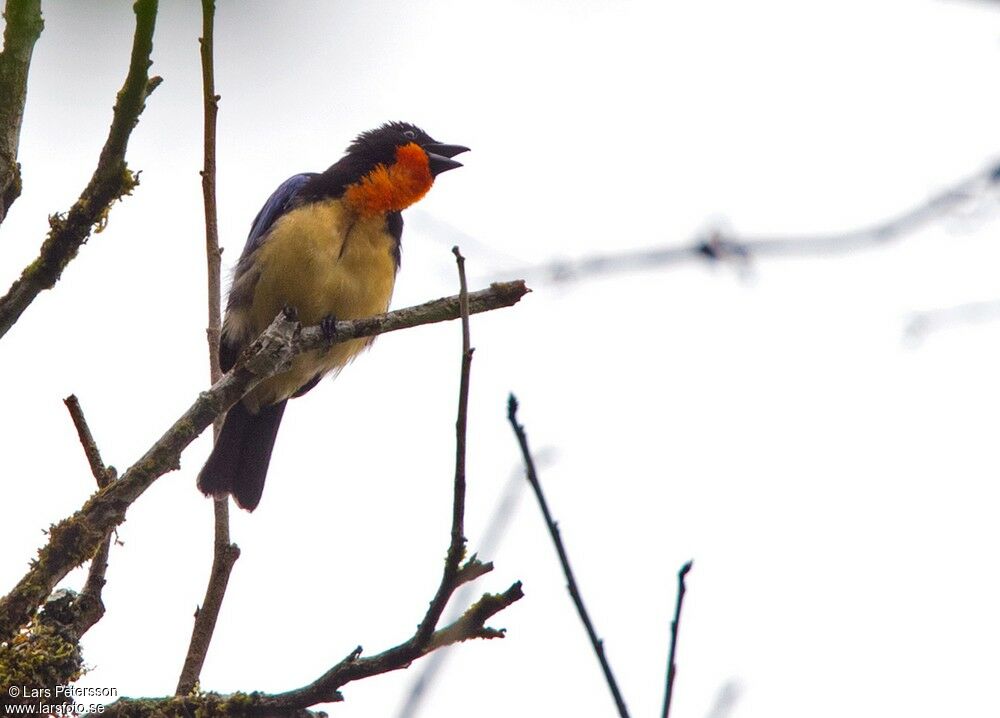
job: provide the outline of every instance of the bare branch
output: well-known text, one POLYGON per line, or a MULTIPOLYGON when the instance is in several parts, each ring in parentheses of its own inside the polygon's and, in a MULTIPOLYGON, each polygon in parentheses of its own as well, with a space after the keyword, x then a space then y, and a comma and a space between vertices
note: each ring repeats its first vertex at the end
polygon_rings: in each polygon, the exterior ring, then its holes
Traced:
MULTIPOLYGON (((465 554, 464 513, 466 484, 465 479, 465 467, 467 412, 470 374, 473 351, 470 342, 469 317, 469 301, 463 257, 457 246, 452 250, 456 258, 460 282, 459 304, 462 323, 462 357, 458 409, 456 423, 456 452, 451 539, 439 588, 416 634, 417 642, 422 645, 428 641, 438 622, 449 599, 459 584, 456 579, 460 569, 460 563, 465 554)), ((474 556, 466 566, 480 564, 474 556)))
POLYGON ((517 422, 518 401, 512 393, 508 401, 508 419, 514 431, 520 447, 525 465, 526 476, 534 492, 558 555, 563 572, 567 580, 567 587, 597 657, 621 718, 628 718, 628 712, 618 686, 604 652, 603 642, 597 635, 582 598, 570 566, 568 556, 560 536, 558 526, 552 517, 542 490, 523 426, 517 422))
MULTIPOLYGON (((479 543, 479 553, 488 556, 495 555, 512 518, 524 487, 523 470, 520 466, 510 476, 496 503, 494 510, 479 543)), ((449 651, 437 651, 421 664, 421 670, 414 678, 397 714, 397 718, 413 718, 419 713, 423 699, 450 655, 449 651)), ((472 599, 473 588, 467 585, 455 594, 452 605, 467 605, 472 599)), ((554 452, 544 449, 535 454, 536 464, 544 466, 550 461, 554 452)), ((451 608, 445 620, 451 623, 458 618, 459 612, 451 608)))
POLYGON ((20 166, 17 162, 20 132, 26 98, 27 82, 30 64, 34 46, 44 27, 41 15, 40 0, 7 0, 4 13, 6 23, 4 33, 4 48, 0 56, 0 224, 4 220, 11 205, 21 193, 20 166))
MULTIPOLYGON (((203 29, 200 45, 203 86, 204 140, 204 164, 202 176, 206 237, 208 320, 207 337, 209 349, 210 376, 213 384, 221 378, 219 363, 219 345, 221 330, 221 254, 218 241, 216 188, 216 124, 219 96, 215 93, 213 51, 215 0, 202 0, 203 29)), ((214 525, 213 560, 204 600, 196 613, 189 646, 175 692, 178 695, 186 695, 196 687, 209 648, 233 567, 240 554, 240 548, 230 540, 228 496, 213 501, 214 525)), ((222 423, 221 415, 214 423, 214 432, 217 439, 222 423)))
POLYGON ((64 401, 76 429, 90 467, 99 489, 102 489, 114 480, 113 469, 109 470, 104 464, 97 446, 85 417, 78 399, 75 395, 69 395, 64 401))
POLYGON ((678 572, 678 587, 674 615, 671 625, 671 638, 668 656, 666 686, 662 714, 662 718, 669 718, 671 704, 676 672, 676 651, 683 601, 686 591, 685 579, 693 566, 693 561, 687 561, 678 572))
MULTIPOLYGON (((215 92, 214 71, 214 28, 215 0, 202 0, 202 17, 203 21, 202 36, 199 40, 203 82, 204 148, 204 166, 201 174, 205 220, 208 297, 208 319, 207 336, 210 366, 210 374, 213 384, 220 378, 222 373, 219 367, 219 349, 221 333, 221 253, 218 237, 216 186, 216 131, 219 96, 215 92)), ((216 427, 216 435, 221 428, 220 422, 216 427)))
POLYGON ((432 633, 425 645, 420 645, 417 634, 406 642, 384 652, 368 658, 360 658, 360 652, 353 654, 308 686, 294 691, 263 698, 261 707, 278 708, 293 708, 310 706, 320 702, 340 700, 339 688, 347 683, 407 667, 414 660, 444 646, 476 638, 491 638, 502 637, 503 632, 485 627, 485 621, 523 596, 520 582, 516 582, 502 594, 486 594, 455 622, 432 633))
POLYGON ((188 695, 196 686, 209 648, 233 567, 240 554, 240 547, 228 540, 228 499, 214 499, 213 506, 215 515, 216 537, 214 544, 214 556, 204 600, 195 613, 195 619, 189 646, 175 692, 177 696, 188 695), (223 540, 218 540, 224 529, 223 540))
MULTIPOLYGON (((80 510, 51 528, 48 541, 21 581, 0 602, 0 642, 9 640, 20 627, 28 622, 38 606, 68 572, 91 557, 109 531, 123 521, 128 507, 160 476, 179 467, 180 453, 212 422, 261 381, 287 367, 296 354, 356 338, 366 337, 426 324, 455 319, 460 316, 459 297, 453 296, 363 319, 337 322, 333 338, 327 339, 321 326, 304 328, 280 315, 243 354, 236 366, 209 390, 204 392, 149 450, 119 479, 88 500, 80 510)), ((469 313, 476 313, 513 305, 529 291, 522 280, 497 284, 469 295, 469 313)))
POLYGON ((158 77, 149 78, 148 73, 158 0, 135 0, 136 25, 129 70, 124 84, 117 97, 110 130, 93 175, 77 201, 67 213, 53 215, 49 217, 50 232, 41 247, 39 257, 26 267, 5 296, 0 299, 0 338, 8 331, 40 292, 54 286, 65 267, 76 255, 91 233, 102 229, 114 202, 131 193, 138 184, 138 177, 126 166, 125 157, 128 140, 149 95, 161 81, 158 77))

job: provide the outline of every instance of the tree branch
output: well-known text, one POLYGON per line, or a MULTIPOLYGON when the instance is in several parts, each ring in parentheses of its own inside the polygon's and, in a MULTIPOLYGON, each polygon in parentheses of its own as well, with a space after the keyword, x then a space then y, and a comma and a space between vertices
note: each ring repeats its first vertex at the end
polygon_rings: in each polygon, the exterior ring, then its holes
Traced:
MULTIPOLYGON (((524 487, 523 468, 519 465, 517 470, 512 472, 505 487, 497 499, 491 518, 482 533, 478 546, 478 553, 487 556, 495 555, 513 517, 524 487)), ((395 718, 415 718, 419 713, 424 699, 451 654, 447 651, 438 651, 421 663, 421 669, 413 679, 397 713, 395 718)), ((473 590, 469 584, 456 592, 452 605, 466 605, 471 602, 473 590)), ((545 465, 552 459, 553 451, 544 449, 535 455, 536 464, 545 465)), ((451 622, 458 618, 458 612, 452 608, 443 620, 451 622)))
MULTIPOLYGON (((5 685, 63 685, 77 680, 85 668, 79 640, 105 613, 101 595, 104 583, 111 537, 106 535, 92 560, 85 585, 81 592, 63 588, 47 596, 41 609, 12 640, 0 643, 0 681, 5 685)), ((115 469, 104 465, 77 398, 71 395, 64 400, 76 428, 98 487, 103 487, 115 480, 115 469)), ((20 700, 10 696, 15 705, 38 704, 23 695, 20 700)), ((5 690, 0 705, 8 698, 5 690)))
POLYGON ((500 594, 485 594, 455 622, 434 632, 425 646, 418 647, 415 636, 405 642, 383 652, 369 657, 362 657, 362 648, 358 647, 328 671, 307 686, 278 694, 236 693, 226 696, 212 694, 146 699, 122 699, 106 707, 101 715, 111 718, 189 718, 201 709, 212 715, 225 715, 231 718, 289 718, 316 715, 304 708, 323 702, 338 702, 344 699, 338 690, 348 683, 404 668, 417 659, 444 646, 476 638, 498 638, 504 636, 504 631, 485 627, 485 621, 524 596, 519 581, 500 594))
POLYGON ((676 651, 683 601, 686 591, 685 579, 693 566, 693 561, 687 561, 678 572, 678 588, 673 619, 671 623, 671 635, 667 665, 667 674, 664 701, 662 712, 662 718, 669 718, 671 704, 676 672, 676 651))
POLYGON ((449 599, 459 584, 456 579, 461 570, 474 570, 481 565, 474 555, 463 569, 459 566, 465 554, 464 519, 465 493, 466 489, 465 468, 467 413, 471 364, 473 352, 470 341, 469 316, 469 301, 463 257, 457 246, 452 249, 456 259, 460 282, 459 304, 462 323, 462 357, 458 409, 456 423, 456 454, 453 497, 453 515, 450 544, 447 552, 444 570, 438 590, 417 630, 416 639, 418 645, 424 645, 429 641, 449 599))
POLYGON ((470 345, 469 317, 471 306, 464 270, 464 259, 456 246, 455 253, 460 278, 459 311, 462 321, 462 358, 456 430, 456 450, 451 537, 441 582, 423 620, 411 638, 391 649, 371 657, 363 658, 360 646, 310 684, 297 689, 274 695, 240 694, 227 697, 195 695, 137 702, 124 700, 111 705, 109 715, 126 715, 132 718, 148 715, 171 716, 206 708, 205 699, 212 700, 211 710, 229 715, 254 716, 302 715, 304 710, 318 703, 344 700, 338 689, 347 683, 409 666, 412 661, 442 647, 474 638, 499 638, 505 631, 486 627, 485 621, 523 596, 520 581, 501 594, 485 594, 460 617, 448 626, 438 629, 437 624, 448 601, 456 589, 492 570, 492 564, 479 562, 475 555, 460 566, 465 551, 464 522, 466 447, 469 383, 473 350, 470 345))
POLYGON ((26 98, 29 69, 34 46, 44 27, 41 15, 40 0, 7 0, 4 13, 6 23, 4 33, 4 48, 0 56, 0 224, 4 220, 11 205, 21 193, 20 167, 17 161, 20 132, 26 98))
MULTIPOLYGON (((203 86, 204 140, 204 166, 201 174, 205 214, 208 297, 208 327, 206 332, 209 349, 210 376, 213 384, 221 378, 219 363, 219 345, 221 329, 221 253, 218 240, 216 188, 216 122, 219 96, 215 93, 213 56, 215 0, 202 0, 203 29, 200 46, 203 86)), ((178 695, 186 695, 196 687, 209 648, 233 567, 240 554, 240 548, 230 540, 228 496, 213 500, 214 523, 213 561, 204 599, 196 613, 189 646, 175 692, 178 695)), ((214 423, 216 440, 223 422, 221 416, 214 423)))
POLYGON ((508 401, 508 419, 514 431, 520 447, 525 465, 526 476, 535 494, 559 558, 567 583, 567 587, 599 662, 607 684, 611 692, 619 714, 623 718, 628 718, 628 712, 618 686, 604 652, 603 642, 597 635, 582 598, 570 566, 568 556, 563 545, 558 527, 551 515, 538 478, 523 426, 517 422, 518 401, 512 393, 508 401))
POLYGON ((127 166, 124 159, 130 135, 137 122, 147 97, 162 80, 157 77, 149 78, 148 73, 158 0, 137 0, 134 6, 136 25, 128 75, 115 103, 110 130, 93 175, 78 199, 67 213, 53 215, 49 217, 50 232, 41 247, 39 257, 26 267, 5 296, 0 299, 0 338, 6 333, 40 292, 54 286, 65 267, 77 254, 80 246, 86 242, 92 230, 100 232, 106 223, 110 209, 114 202, 131 193, 138 184, 138 178, 127 166))
POLYGON ((208 319, 207 336, 211 377, 213 384, 222 376, 219 366, 219 349, 221 333, 221 251, 219 247, 218 232, 216 186, 216 131, 219 96, 215 93, 214 72, 214 24, 215 0, 202 0, 202 17, 203 21, 202 36, 199 40, 203 82, 204 148, 204 165, 201 173, 205 219, 208 298, 208 319))
POLYGON ((105 466, 78 399, 75 395, 69 395, 64 401, 76 429, 91 470, 99 489, 103 489, 114 480, 114 469, 105 466))
MULTIPOLYGON (((209 390, 204 392, 148 451, 116 481, 88 500, 82 508, 50 529, 48 541, 21 581, 0 602, 0 643, 9 640, 20 627, 28 622, 38 606, 68 572, 91 557, 109 531, 123 521, 128 507, 160 476, 179 467, 180 453, 208 426, 261 381, 286 368, 296 354, 356 338, 367 337, 420 325, 450 320, 460 316, 459 297, 453 296, 372 317, 336 323, 334 336, 328 340, 320 326, 305 328, 281 315, 244 352, 236 366, 209 390)), ((469 313, 476 313, 513 305, 529 291, 522 280, 497 284, 469 295, 469 313)))
POLYGON ((503 636, 503 631, 485 627, 485 621, 524 596, 520 582, 516 582, 502 594, 485 594, 455 622, 433 632, 422 646, 416 634, 409 640, 393 648, 371 657, 362 658, 358 649, 312 683, 300 689, 261 698, 261 707, 267 709, 293 709, 314 705, 318 702, 343 700, 338 689, 347 683, 407 667, 413 661, 439 648, 459 642, 476 638, 495 638, 503 636))
POLYGON ((911 314, 904 328, 904 339, 917 344, 932 333, 946 329, 978 324, 1000 320, 1000 300, 989 300, 968 302, 956 305, 915 312, 911 314))
MULTIPOLYGON (((73 629, 76 636, 80 637, 104 616, 105 609, 102 596, 112 537, 110 531, 102 542, 92 560, 84 587, 73 605, 75 616, 73 623, 73 629)), ((105 466, 78 399, 75 395, 71 395, 64 400, 76 429, 92 472, 99 489, 103 489, 116 479, 115 468, 105 466)))
POLYGON ((1000 164, 994 163, 899 214, 874 224, 834 233, 780 237, 746 237, 715 229, 687 244, 651 247, 622 253, 596 255, 519 268, 515 273, 528 278, 564 282, 625 271, 645 270, 697 261, 746 263, 753 259, 780 257, 806 257, 840 255, 861 249, 880 247, 913 232, 1000 184, 1000 164))

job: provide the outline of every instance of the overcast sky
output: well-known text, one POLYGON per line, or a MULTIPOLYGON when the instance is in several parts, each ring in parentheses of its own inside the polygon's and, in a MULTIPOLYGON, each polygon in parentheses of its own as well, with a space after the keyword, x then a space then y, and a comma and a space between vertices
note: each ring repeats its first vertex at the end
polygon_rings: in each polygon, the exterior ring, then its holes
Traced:
MULTIPOLYGON (((996 716, 1000 667, 998 472, 1000 323, 965 324, 904 342, 913 312, 1000 298, 995 195, 883 247, 834 258, 759 259, 749 272, 697 263, 555 283, 536 278, 519 306, 474 318, 467 535, 474 552, 519 456, 505 419, 505 396, 516 391, 533 446, 553 452, 542 477, 584 592, 633 716, 658 714, 677 568, 692 557, 673 716, 707 717, 721 690, 736 698, 731 718, 996 716)), ((997 160, 1000 149, 1000 7, 986 2, 911 0, 644 2, 222 2, 216 23, 220 226, 228 271, 263 200, 289 174, 328 167, 358 132, 395 119, 415 122, 439 140, 473 148, 406 217, 396 308, 457 292, 451 245, 460 243, 476 288, 536 263, 659 246, 682 246, 712 226, 752 236, 794 236, 845 230, 885 220, 997 160)), ((359 644, 373 654, 410 636, 435 588, 448 540, 460 329, 455 322, 383 336, 353 366, 288 407, 259 510, 234 513, 232 533, 242 550, 201 681, 204 689, 280 691, 308 683, 359 644)), ((128 160, 143 182, 71 264, 56 289, 39 297, 0 344, 5 521, 0 526, 0 593, 19 579, 48 525, 75 510, 94 488, 62 398, 77 393, 106 461, 124 471, 207 386, 197 3, 162 2, 151 70, 163 77, 131 139, 128 160)), ((211 561, 212 509, 193 484, 211 443, 205 435, 131 509, 110 557, 105 618, 85 637, 86 685, 116 687, 122 696, 172 693, 211 561)), ((508 637, 458 647, 427 701, 425 715, 613 715, 614 707, 575 615, 537 509, 525 494, 480 591, 499 591, 521 578, 527 597, 490 621, 508 637)), ((0 292, 34 259, 50 213, 69 208, 92 172, 127 65, 133 19, 126 2, 43 2, 46 26, 34 54, 20 155, 26 189, 0 230, 0 292)), ((333 716, 394 715, 419 666, 347 686, 333 716)))

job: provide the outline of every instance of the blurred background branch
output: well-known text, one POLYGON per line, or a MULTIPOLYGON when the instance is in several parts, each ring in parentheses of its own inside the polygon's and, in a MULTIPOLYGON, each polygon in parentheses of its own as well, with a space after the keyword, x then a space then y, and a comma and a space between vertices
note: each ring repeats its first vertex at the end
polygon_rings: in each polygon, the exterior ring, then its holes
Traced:
POLYGON ((648 271, 696 261, 734 264, 742 269, 755 259, 790 257, 821 257, 838 256, 861 250, 877 248, 898 240, 995 192, 1000 182, 1000 162, 992 162, 980 171, 959 181, 912 207, 881 222, 841 232, 780 236, 743 236, 718 228, 711 229, 685 245, 663 245, 617 253, 601 254, 523 266, 513 271, 531 281, 572 282, 610 274, 639 270, 648 271))
POLYGON ((904 338, 910 342, 919 343, 935 332, 956 328, 987 323, 1000 320, 1000 300, 995 299, 965 303, 917 312, 912 314, 904 329, 904 338))

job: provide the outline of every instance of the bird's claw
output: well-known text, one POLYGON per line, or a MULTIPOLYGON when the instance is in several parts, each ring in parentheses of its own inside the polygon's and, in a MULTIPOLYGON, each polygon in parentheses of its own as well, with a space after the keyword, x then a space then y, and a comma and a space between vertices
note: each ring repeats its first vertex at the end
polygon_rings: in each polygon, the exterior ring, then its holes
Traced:
POLYGON ((336 318, 331 314, 325 316, 319 323, 325 339, 328 341, 332 340, 336 333, 336 318))

